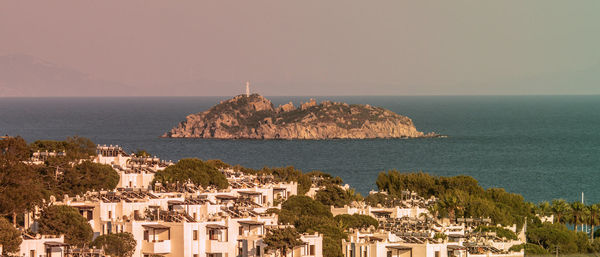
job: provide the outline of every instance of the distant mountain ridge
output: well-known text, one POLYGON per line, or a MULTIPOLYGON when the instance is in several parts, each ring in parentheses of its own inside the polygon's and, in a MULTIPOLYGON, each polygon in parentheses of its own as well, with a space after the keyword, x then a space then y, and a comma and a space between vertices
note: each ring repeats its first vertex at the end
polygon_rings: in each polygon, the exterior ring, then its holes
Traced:
POLYGON ((406 138, 437 137, 435 133, 426 134, 417 130, 411 119, 379 107, 324 101, 318 105, 314 99, 296 108, 291 102, 275 108, 269 99, 257 94, 247 95, 239 95, 229 100, 220 103, 203 112, 189 115, 179 125, 163 135, 163 137, 182 138, 251 139, 355 139, 378 138, 406 138))
POLYGON ((120 83, 102 80, 93 78, 89 75, 73 69, 65 67, 31 56, 23 54, 8 55, 0 56, 0 97, 34 97, 45 96, 60 97, 83 96, 123 96, 134 95, 137 90, 134 88, 120 83))

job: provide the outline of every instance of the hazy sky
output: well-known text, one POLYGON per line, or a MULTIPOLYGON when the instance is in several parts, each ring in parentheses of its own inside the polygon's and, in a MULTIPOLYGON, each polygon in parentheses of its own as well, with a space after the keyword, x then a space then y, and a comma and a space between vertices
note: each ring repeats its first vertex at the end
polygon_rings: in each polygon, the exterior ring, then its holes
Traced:
POLYGON ((366 1, 362 0, 244 1, 211 1, 91 0, 13 1, 0 0, 0 55, 25 54, 89 75, 94 78, 145 90, 151 94, 187 94, 183 90, 193 89, 192 95, 230 95, 242 92, 244 81, 251 80, 254 90, 266 95, 459 94, 600 94, 600 1, 531 0, 465 1, 366 1))

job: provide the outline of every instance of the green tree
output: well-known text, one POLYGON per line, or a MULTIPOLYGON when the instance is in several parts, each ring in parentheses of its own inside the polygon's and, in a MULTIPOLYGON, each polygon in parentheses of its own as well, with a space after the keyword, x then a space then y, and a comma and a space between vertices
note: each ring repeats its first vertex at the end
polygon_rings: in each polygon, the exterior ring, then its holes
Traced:
POLYGON ((102 235, 98 237, 93 241, 91 245, 99 248, 104 249, 105 253, 111 256, 118 257, 130 257, 134 254, 136 245, 136 241, 131 233, 126 232, 124 233, 119 233, 102 235))
POLYGON ((595 228, 596 226, 600 225, 600 204, 596 203, 589 206, 588 224, 591 226, 591 231, 590 235, 592 240, 594 240, 594 236, 595 228))
POLYGON ((83 137, 73 136, 75 137, 68 137, 65 141, 45 140, 38 140, 32 143, 30 147, 32 151, 54 151, 59 152, 64 151, 66 154, 66 160, 70 161, 82 159, 88 159, 96 154, 96 146, 93 141, 87 138, 83 137))
POLYGON ((210 186, 214 186, 220 189, 224 189, 228 187, 228 183, 225 175, 212 165, 202 161, 202 160, 195 158, 189 159, 182 159, 175 164, 170 166, 163 170, 156 173, 154 179, 153 184, 157 182, 167 185, 170 183, 180 184, 187 183, 188 181, 198 186, 206 187, 210 186))
POLYGON ((347 228, 367 228, 371 226, 378 228, 379 223, 376 219, 372 217, 367 215, 355 214, 351 215, 347 214, 342 214, 334 217, 335 221, 342 224, 342 227, 347 228))
POLYGON ((26 141, 22 137, 16 136, 18 137, 11 137, 4 139, 0 139, 0 161, 24 161, 28 159, 31 155, 31 151, 28 146, 26 141))
POLYGON ((13 222, 16 226, 16 215, 32 209, 36 205, 40 204, 44 196, 43 190, 44 190, 43 184, 40 178, 33 168, 32 166, 23 163, 19 161, 0 161, 0 215, 4 216, 11 215, 13 216, 13 222))
POLYGON ((92 228, 86 219, 80 214, 78 210, 72 207, 61 205, 54 205, 46 208, 42 211, 39 220, 38 218, 39 228, 39 232, 43 234, 57 235, 64 235, 66 243, 82 247, 84 247, 89 244, 92 238, 93 234, 92 228))
POLYGON ((570 211, 570 206, 565 200, 561 199, 554 199, 556 200, 552 200, 551 209, 557 223, 562 223, 566 222, 564 218, 567 216, 570 211))
POLYGON ((226 163, 221 160, 216 159, 214 160, 208 160, 204 162, 218 169, 230 168, 231 166, 231 165, 226 163))
POLYGON ((94 163, 90 161, 84 161, 72 167, 64 169, 64 173, 58 181, 58 187, 60 190, 57 195, 65 194, 74 195, 82 194, 88 191, 109 190, 116 188, 120 178, 119 174, 109 165, 94 163))
POLYGON ((583 203, 579 202, 576 201, 571 204, 571 221, 573 222, 575 231, 578 231, 577 225, 582 223, 585 212, 586 207, 583 203))
POLYGON ((459 198, 456 195, 452 194, 445 194, 438 200, 437 205, 438 205, 440 210, 443 210, 444 215, 446 213, 448 218, 452 221, 454 221, 456 217, 456 213, 460 206, 459 198))
POLYGON ((286 256, 288 250, 293 250, 294 247, 304 244, 300 239, 300 235, 295 228, 289 227, 285 227, 287 228, 269 230, 263 240, 267 245, 266 250, 278 250, 282 255, 280 256, 286 256))
POLYGON ((318 232, 323 235, 323 252, 325 257, 339 257, 343 256, 341 249, 341 240, 348 238, 343 228, 334 220, 329 208, 321 203, 306 196, 292 196, 282 204, 282 208, 279 214, 279 222, 282 224, 293 224, 299 232, 304 233, 304 232, 311 233, 318 232))
POLYGON ((325 205, 338 207, 342 207, 351 203, 353 199, 352 195, 350 194, 344 189, 337 185, 328 184, 324 188, 319 190, 315 195, 315 199, 325 205))
POLYGON ((138 157, 151 157, 151 154, 147 152, 147 151, 143 149, 140 149, 136 151, 135 154, 138 157))
POLYGON ((4 218, 0 217, 0 244, 3 248, 3 254, 11 253, 14 254, 18 253, 20 249, 20 245, 22 242, 22 237, 20 232, 12 225, 11 225, 9 221, 4 218))

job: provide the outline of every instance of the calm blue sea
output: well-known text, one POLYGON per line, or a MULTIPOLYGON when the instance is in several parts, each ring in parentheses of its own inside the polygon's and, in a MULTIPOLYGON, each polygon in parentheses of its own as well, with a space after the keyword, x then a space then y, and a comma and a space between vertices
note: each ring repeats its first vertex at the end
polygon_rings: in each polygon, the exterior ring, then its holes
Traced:
MULTIPOLYGON (((88 98, 0 98, 0 134, 20 135, 29 141, 40 139, 62 140, 71 135, 85 136, 100 144, 119 144, 130 151, 144 149, 164 159, 178 160, 182 158, 221 159, 226 162, 255 168, 292 165, 305 171, 321 170, 341 177, 363 194, 376 187, 374 183, 379 172, 394 169, 402 171, 423 171, 439 175, 472 175, 485 187, 502 187, 511 192, 523 194, 527 200, 536 202, 556 198, 578 200, 585 191, 586 202, 600 202, 600 96, 400 96, 358 97, 318 97, 317 100, 331 100, 380 106, 412 118, 418 129, 426 132, 435 131, 449 138, 378 140, 282 141, 173 139, 158 138, 188 114, 202 111, 228 97, 88 98)), ((276 104, 305 101, 309 97, 269 97, 276 104)))

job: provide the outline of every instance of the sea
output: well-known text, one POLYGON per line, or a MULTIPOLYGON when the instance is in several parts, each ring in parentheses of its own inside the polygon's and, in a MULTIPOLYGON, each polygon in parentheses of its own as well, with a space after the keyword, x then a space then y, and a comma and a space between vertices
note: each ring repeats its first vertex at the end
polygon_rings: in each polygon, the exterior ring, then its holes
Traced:
MULTIPOLYGON (((523 195, 526 200, 536 202, 560 198, 572 201, 581 200, 583 192, 586 203, 600 202, 600 95, 585 96, 343 96, 313 97, 319 101, 325 100, 379 106, 410 117, 420 131, 437 133, 448 136, 444 138, 350 140, 246 140, 178 139, 160 138, 161 135, 185 119, 188 114, 201 112, 229 97, 43 98, 0 98, 0 135, 20 135, 30 142, 40 139, 63 140, 67 137, 76 135, 91 138, 96 144, 119 145, 131 152, 142 149, 163 159, 176 161, 183 158, 220 159, 228 163, 254 168, 288 166, 293 166, 304 171, 320 170, 342 178, 345 182, 364 195, 377 188, 375 182, 379 173, 391 170, 406 172, 421 171, 440 176, 468 175, 475 177, 484 188, 498 187, 523 195)), ((292 101, 297 105, 311 97, 278 97, 268 97, 276 105, 292 101)))

